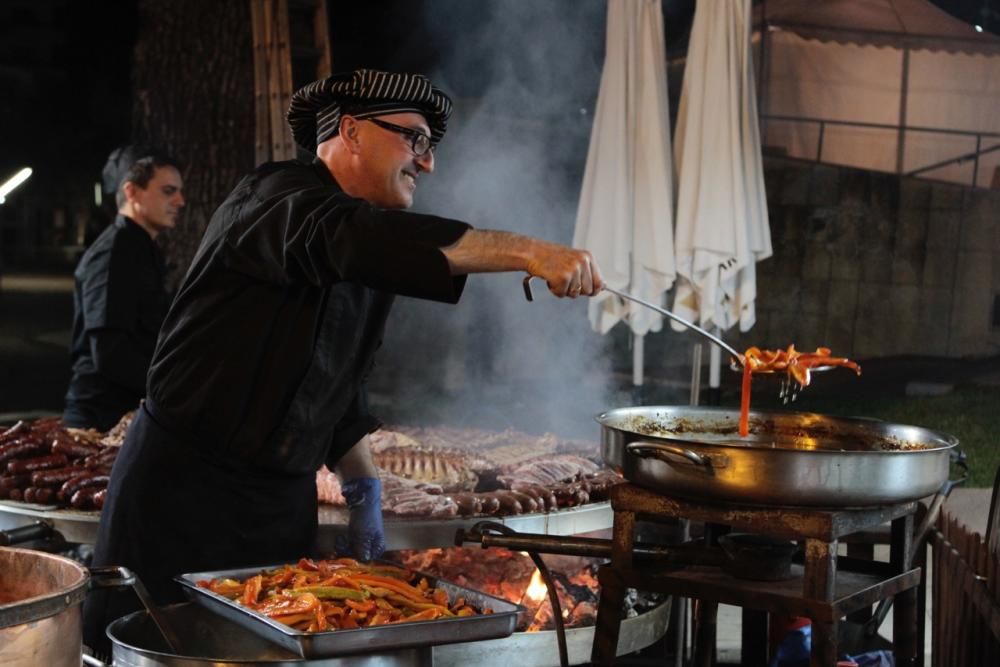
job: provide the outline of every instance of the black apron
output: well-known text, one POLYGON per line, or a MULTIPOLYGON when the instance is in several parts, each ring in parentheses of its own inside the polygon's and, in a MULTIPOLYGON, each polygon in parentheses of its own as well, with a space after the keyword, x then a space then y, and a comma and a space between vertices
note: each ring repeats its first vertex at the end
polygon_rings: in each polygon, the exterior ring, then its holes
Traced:
MULTIPOLYGON (((292 562, 301 557, 314 555, 317 527, 317 500, 314 474, 288 476, 243 469, 206 457, 198 448, 170 434, 155 417, 155 406, 146 404, 138 412, 115 463, 99 527, 93 565, 124 565, 133 571, 160 605, 184 600, 180 586, 171 579, 183 573, 292 562)), ((84 605, 84 642, 93 649, 107 652, 109 645, 104 633, 109 622, 142 607, 132 592, 93 591, 84 605)))

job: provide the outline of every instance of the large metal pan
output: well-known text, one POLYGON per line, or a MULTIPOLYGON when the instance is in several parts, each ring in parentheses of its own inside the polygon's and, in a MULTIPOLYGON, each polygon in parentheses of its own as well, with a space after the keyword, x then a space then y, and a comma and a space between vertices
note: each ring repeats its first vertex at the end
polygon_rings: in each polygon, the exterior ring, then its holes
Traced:
POLYGON ((910 501, 934 494, 948 478, 950 454, 959 442, 952 436, 918 427, 893 424, 871 419, 834 417, 811 413, 787 412, 750 412, 750 434, 742 439, 738 434, 738 410, 679 406, 649 406, 615 409, 596 416, 602 427, 602 454, 605 462, 633 483, 656 492, 711 501, 740 502, 750 504, 844 508, 867 507, 910 501))

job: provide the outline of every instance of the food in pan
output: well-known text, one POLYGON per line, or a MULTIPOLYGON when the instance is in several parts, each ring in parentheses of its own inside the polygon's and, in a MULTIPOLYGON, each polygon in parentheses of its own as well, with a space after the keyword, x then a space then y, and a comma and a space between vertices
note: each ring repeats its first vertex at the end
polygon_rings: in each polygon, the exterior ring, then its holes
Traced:
POLYGON ((349 558, 328 560, 301 559, 296 565, 287 565, 260 573, 243 581, 228 579, 200 580, 196 585, 235 601, 248 608, 284 624, 305 632, 318 632, 493 613, 488 607, 478 611, 462 598, 450 600, 445 589, 432 587, 427 579, 407 569, 383 564, 364 564, 349 558))
POLYGON ((810 371, 815 368, 836 366, 852 368, 860 376, 861 370, 857 363, 845 358, 831 357, 831 349, 823 347, 817 348, 815 352, 801 352, 795 349, 794 345, 790 345, 786 350, 762 350, 756 347, 750 347, 744 354, 742 359, 744 367, 755 373, 780 371, 785 372, 802 387, 808 386, 811 379, 810 371))
POLYGON ((859 376, 862 370, 856 363, 845 358, 833 357, 829 348, 821 347, 812 353, 796 351, 794 345, 790 345, 784 350, 762 350, 756 347, 749 347, 741 359, 743 370, 739 426, 739 436, 747 436, 749 432, 749 410, 751 386, 751 377, 752 373, 779 372, 787 373, 789 379, 802 387, 808 386, 811 379, 811 369, 822 367, 838 366, 852 368, 859 376))

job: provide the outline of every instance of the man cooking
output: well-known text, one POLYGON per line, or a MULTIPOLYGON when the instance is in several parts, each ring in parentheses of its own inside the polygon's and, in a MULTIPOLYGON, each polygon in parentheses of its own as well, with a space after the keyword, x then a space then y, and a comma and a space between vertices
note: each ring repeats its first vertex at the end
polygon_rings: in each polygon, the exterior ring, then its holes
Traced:
MULTIPOLYGON (((384 549, 378 474, 370 455, 367 437, 380 423, 368 410, 366 380, 395 294, 457 303, 468 273, 522 271, 543 278, 557 297, 594 295, 604 286, 590 253, 512 233, 476 230, 465 222, 408 212, 420 177, 434 171, 434 148, 445 133, 452 100, 422 76, 361 70, 317 80, 294 94, 287 117, 297 144, 318 156, 313 162, 266 163, 242 180, 215 213, 162 328, 147 382, 147 398, 129 431, 113 471, 95 549, 94 564, 120 564, 132 569, 161 604, 179 599, 180 590, 171 580, 174 574, 289 561, 313 553, 317 529, 316 470, 325 463, 338 472, 350 511, 349 551, 362 561, 378 557, 384 549)), ((138 607, 130 597, 91 594, 85 612, 85 642, 103 643, 103 628, 112 619, 138 607)))

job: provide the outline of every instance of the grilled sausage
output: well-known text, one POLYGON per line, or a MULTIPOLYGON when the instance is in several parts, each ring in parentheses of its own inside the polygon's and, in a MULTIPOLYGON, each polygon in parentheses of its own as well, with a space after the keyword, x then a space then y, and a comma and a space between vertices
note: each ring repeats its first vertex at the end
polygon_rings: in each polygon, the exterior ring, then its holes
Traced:
POLYGON ((529 513, 538 511, 539 505, 533 497, 520 491, 506 491, 518 500, 524 512, 529 513))
POLYGON ((68 464, 68 460, 66 456, 61 454, 52 454, 52 455, 33 457, 35 458, 16 459, 9 462, 7 468, 9 474, 17 474, 28 473, 39 470, 63 467, 68 464))
POLYGON ((492 515, 497 513, 500 509, 500 502, 498 498, 488 493, 481 492, 475 494, 478 502, 479 502, 479 514, 487 514, 492 515))
POLYGON ((100 453, 101 451, 100 447, 81 442, 76 441, 66 437, 57 435, 54 439, 51 448, 53 454, 63 454, 70 458, 82 458, 100 453))
POLYGON ((5 497, 8 492, 15 488, 19 488, 23 489, 31 484, 31 479, 30 475, 24 474, 18 475, 0 475, 0 497, 5 497))
POLYGON ((468 492, 457 493, 451 494, 448 496, 455 502, 458 507, 458 511, 461 516, 472 516, 481 512, 482 504, 476 494, 468 492))
POLYGON ((21 420, 0 433, 0 444, 5 444, 20 438, 24 434, 29 433, 31 429, 25 421, 21 420))
POLYGON ((102 489, 90 487, 92 488, 82 488, 76 491, 72 496, 70 500, 70 504, 73 508, 82 510, 87 509, 91 509, 93 505, 93 497, 102 489))
POLYGON ((535 500, 538 505, 538 509, 547 511, 558 508, 558 504, 555 496, 550 489, 539 486, 531 486, 520 489, 521 492, 529 495, 535 500))
POLYGON ((95 508, 99 510, 103 508, 106 499, 107 493, 107 487, 100 489, 94 494, 92 498, 92 502, 95 508))
POLYGON ((75 465, 65 467, 35 471, 30 474, 30 481, 33 486, 42 487, 58 487, 73 477, 77 476, 84 473, 91 472, 84 468, 75 465))
POLYGON ((57 494, 59 499, 65 501, 70 501, 77 491, 86 488, 97 486, 106 486, 109 481, 109 476, 105 475, 98 475, 88 471, 72 478, 66 481, 62 486, 57 494))
POLYGON ((25 457, 30 457, 46 453, 46 445, 38 439, 22 438, 0 446, 0 465, 10 460, 25 457))
POLYGON ((56 490, 52 488, 48 488, 30 487, 35 489, 34 502, 40 504, 50 504, 56 500, 56 490))
POLYGON ((498 507, 489 513, 499 516, 523 514, 523 508, 515 496, 506 490, 499 490, 479 494, 484 500, 484 511, 486 511, 485 502, 485 498, 491 498, 497 501, 498 507))
POLYGON ((113 464, 118 452, 119 447, 107 447, 95 454, 85 457, 83 463, 86 468, 98 468, 113 464))
POLYGON ((8 493, 7 497, 12 500, 19 501, 23 501, 23 490, 20 488, 12 488, 8 493))
POLYGON ((31 486, 23 489, 23 500, 28 503, 47 504, 52 502, 55 498, 55 490, 50 488, 42 488, 31 486))

